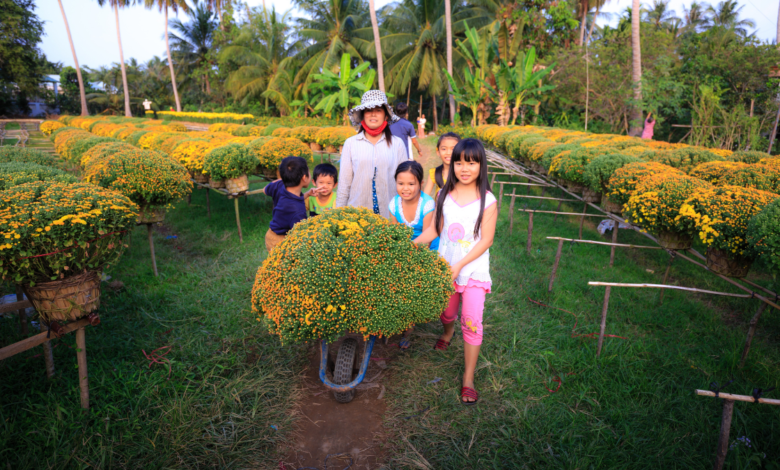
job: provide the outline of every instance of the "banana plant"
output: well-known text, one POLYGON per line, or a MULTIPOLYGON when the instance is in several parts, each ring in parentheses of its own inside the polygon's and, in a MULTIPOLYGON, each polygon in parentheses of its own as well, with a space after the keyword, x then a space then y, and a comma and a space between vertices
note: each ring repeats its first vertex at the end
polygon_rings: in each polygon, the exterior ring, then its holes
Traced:
POLYGON ((320 94, 321 98, 314 108, 315 111, 322 111, 328 116, 336 109, 341 109, 345 125, 349 124, 348 111, 353 105, 359 104, 362 94, 373 86, 376 75, 376 71, 372 69, 367 70, 370 66, 369 62, 363 62, 353 69, 351 65, 351 55, 344 52, 341 59, 338 75, 331 70, 323 69, 321 73, 312 75, 314 82, 309 87, 320 94))
POLYGON ((542 94, 553 89, 554 85, 543 85, 543 79, 552 72, 556 64, 554 63, 546 67, 536 64, 536 57, 535 48, 531 47, 527 52, 519 54, 515 65, 509 65, 506 61, 502 61, 500 69, 496 76, 496 83, 498 88, 504 91, 506 99, 514 104, 511 124, 514 125, 522 111, 521 124, 523 124, 525 106, 538 106, 542 94))

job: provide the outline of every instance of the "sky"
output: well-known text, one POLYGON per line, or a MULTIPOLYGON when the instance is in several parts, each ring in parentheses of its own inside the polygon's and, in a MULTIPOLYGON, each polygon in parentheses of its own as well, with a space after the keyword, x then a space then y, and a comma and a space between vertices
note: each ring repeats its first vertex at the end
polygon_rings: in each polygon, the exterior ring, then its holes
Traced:
MULTIPOLYGON (((113 10, 106 6, 101 8, 95 0, 62 0, 69 23, 80 65, 95 68, 120 61, 113 10)), ((164 15, 157 10, 148 10, 139 5, 119 11, 120 26, 125 60, 132 58, 144 63, 154 56, 165 57, 164 28, 164 15)), ((70 49, 64 24, 57 0, 38 0, 36 12, 45 23, 44 28, 45 33, 41 47, 49 60, 73 66, 74 62, 70 49)), ((753 19, 757 25, 757 35, 761 40, 775 41, 779 0, 738 0, 743 7, 742 16, 753 19)), ((631 0, 609 0, 603 11, 610 13, 619 13, 631 6, 631 0)), ((267 7, 274 6, 280 13, 292 8, 291 0, 266 0, 267 7)), ((690 5, 691 0, 671 0, 670 6, 678 16, 682 16, 684 6, 690 5)), ((618 14, 614 14, 612 19, 601 19, 598 23, 616 23, 618 14)), ((378 9, 391 2, 391 0, 376 0, 375 4, 378 9)), ((262 5, 262 0, 249 0, 249 6, 262 5)), ((296 16, 297 12, 292 10, 291 15, 296 16)), ((642 2, 649 5, 650 0, 642 2)))

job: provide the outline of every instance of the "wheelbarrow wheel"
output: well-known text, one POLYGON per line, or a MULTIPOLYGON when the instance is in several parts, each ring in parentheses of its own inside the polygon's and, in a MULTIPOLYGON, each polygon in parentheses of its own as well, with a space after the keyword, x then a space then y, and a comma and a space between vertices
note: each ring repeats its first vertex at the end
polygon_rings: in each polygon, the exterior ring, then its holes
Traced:
MULTIPOLYGON (((353 372, 357 355, 357 341, 353 338, 347 338, 342 342, 338 352, 333 373, 334 383, 338 385, 342 385, 349 384, 353 379, 353 372)), ((355 389, 344 392, 334 392, 335 399, 341 403, 348 403, 352 401, 355 395, 355 389)))

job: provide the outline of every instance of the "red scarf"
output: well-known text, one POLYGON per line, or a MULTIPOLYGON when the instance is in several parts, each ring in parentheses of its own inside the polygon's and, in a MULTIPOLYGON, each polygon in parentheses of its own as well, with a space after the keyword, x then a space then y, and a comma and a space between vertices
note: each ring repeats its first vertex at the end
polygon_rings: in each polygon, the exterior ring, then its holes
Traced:
POLYGON ((381 126, 376 129, 371 129, 366 125, 365 120, 361 121, 361 125, 365 132, 367 134, 373 137, 376 137, 380 135, 385 129, 387 125, 387 121, 384 121, 381 126))

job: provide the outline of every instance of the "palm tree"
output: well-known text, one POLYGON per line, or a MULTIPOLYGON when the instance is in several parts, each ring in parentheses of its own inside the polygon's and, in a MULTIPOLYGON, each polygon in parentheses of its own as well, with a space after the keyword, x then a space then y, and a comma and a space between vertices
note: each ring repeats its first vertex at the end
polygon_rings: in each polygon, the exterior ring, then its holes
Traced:
POLYGON ((297 27, 296 38, 306 44, 295 57, 303 63, 295 77, 295 83, 303 83, 304 93, 312 80, 312 75, 326 69, 333 71, 337 70, 343 53, 348 53, 354 60, 363 61, 364 56, 370 56, 377 50, 370 39, 373 34, 372 28, 367 28, 369 13, 361 0, 295 0, 295 6, 307 14, 308 18, 298 17, 295 21, 297 27))
POLYGON ((286 22, 287 12, 279 18, 274 8, 270 13, 252 15, 249 23, 242 25, 237 35, 230 45, 224 48, 220 54, 220 65, 228 63, 238 68, 229 73, 226 83, 227 90, 245 106, 249 101, 264 98, 267 110, 269 99, 284 113, 289 113, 293 93, 292 78, 289 72, 293 54, 298 46, 297 42, 291 44, 286 40, 289 28, 286 22))
POLYGON ((74 62, 79 86, 81 105, 81 116, 87 116, 88 114, 87 102, 84 83, 81 72, 72 37, 67 19, 62 2, 62 0, 58 0, 60 9, 65 25, 74 62))
POLYGON ((129 4, 128 0, 98 0, 98 4, 102 6, 107 3, 114 9, 118 43, 119 44, 120 60, 120 64, 122 73, 125 109, 125 117, 132 117, 130 105, 130 99, 123 53, 118 12, 119 8, 128 6, 129 4))
POLYGON ((172 86, 177 112, 181 112, 182 111, 180 98, 179 98, 173 63, 170 47, 168 28, 169 23, 168 16, 168 10, 171 9, 175 14, 180 9, 186 12, 190 9, 189 8, 184 0, 145 0, 145 4, 147 8, 151 8, 157 5, 160 11, 164 11, 165 25, 165 39, 172 86))
POLYGON ((632 50, 633 54, 632 67, 632 77, 634 92, 634 107, 631 114, 631 129, 629 134, 635 136, 640 135, 642 128, 640 124, 642 120, 642 114, 641 105, 642 99, 641 78, 642 74, 641 69, 641 55, 640 32, 640 0, 633 0, 631 16, 632 34, 632 50))
POLYGON ((661 29, 662 26, 671 26, 677 18, 674 11, 669 8, 669 0, 653 0, 653 4, 647 9, 645 19, 648 22, 654 25, 656 29, 661 29))
POLYGON ((190 20, 187 24, 178 19, 170 20, 170 26, 176 32, 170 35, 175 50, 174 52, 178 57, 177 61, 191 71, 199 70, 202 87, 207 94, 211 94, 211 88, 208 73, 210 62, 208 54, 211 49, 217 25, 213 19, 214 15, 205 4, 196 2, 193 7, 186 12, 190 20))
POLYGON ((593 21, 591 25, 589 36, 592 32, 596 17, 598 17, 600 9, 608 0, 579 0, 577 5, 578 15, 580 19, 580 27, 578 44, 582 47, 585 43, 585 33, 587 21, 587 18, 592 8, 596 7, 596 13, 593 17, 593 21))
POLYGON ((379 89, 383 92, 385 92, 383 59, 380 36, 374 0, 369 0, 369 7, 372 27, 376 54, 379 89))
POLYGON ((707 24, 707 20, 704 9, 710 6, 705 3, 700 3, 694 0, 688 9, 683 5, 683 28, 695 32, 700 28, 707 24))
POLYGON ((748 33, 746 28, 756 28, 756 24, 753 20, 747 19, 739 19, 740 13, 744 6, 738 6, 737 0, 723 0, 715 7, 709 5, 706 11, 709 16, 709 24, 712 26, 719 26, 727 29, 731 29, 741 36, 747 36, 748 33))
MULTIPOLYGON (((452 77, 453 69, 453 45, 452 22, 452 15, 451 0, 445 0, 445 16, 446 38, 446 48, 447 70, 448 75, 452 77)), ((452 93, 452 86, 448 79, 449 112, 450 114, 450 123, 454 125, 455 117, 455 99, 452 93)), ((780 39, 780 25, 778 31, 778 36, 780 39)))

